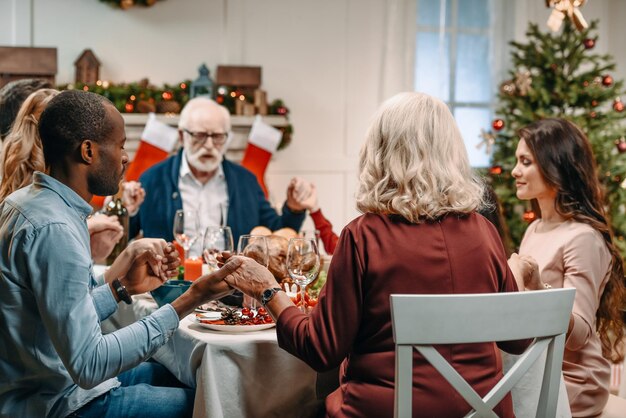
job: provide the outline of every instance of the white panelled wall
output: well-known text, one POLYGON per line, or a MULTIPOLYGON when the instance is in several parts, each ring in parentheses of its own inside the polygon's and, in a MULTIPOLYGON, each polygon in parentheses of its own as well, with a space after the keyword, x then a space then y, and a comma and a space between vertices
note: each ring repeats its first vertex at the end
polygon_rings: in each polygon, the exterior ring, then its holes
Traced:
MULTIPOLYGON (((102 63, 101 78, 116 82, 136 81, 147 76, 154 84, 173 83, 197 76, 197 67, 204 62, 213 71, 217 65, 258 65, 263 67, 263 88, 268 91, 268 99, 282 98, 291 111, 290 118, 294 128, 293 143, 273 158, 267 176, 272 202, 278 206, 284 200, 286 187, 291 177, 300 176, 316 182, 321 206, 337 232, 357 214, 354 205, 358 153, 372 114, 378 105, 389 93, 389 73, 383 78, 392 54, 407 54, 407 48, 398 47, 387 25, 396 25, 403 19, 387 15, 388 9, 407 14, 405 22, 410 30, 411 21, 411 0, 163 0, 150 8, 134 7, 126 11, 117 10, 98 0, 0 0, 0 45, 58 47, 58 83, 71 82, 74 76, 73 62, 85 48, 92 48, 102 63), (385 45, 386 40, 394 40, 394 45, 385 45)), ((618 61, 617 78, 626 78, 626 51, 623 47, 626 36, 622 24, 626 19, 626 0, 590 0, 583 9, 586 18, 601 18, 599 52, 612 52, 618 61)), ((528 19, 543 24, 549 12, 544 6, 544 0, 523 0, 515 2, 515 37, 522 40, 528 19)), ((402 79, 391 88, 411 87, 412 80, 402 79)), ((308 219, 305 229, 312 225, 308 219)))

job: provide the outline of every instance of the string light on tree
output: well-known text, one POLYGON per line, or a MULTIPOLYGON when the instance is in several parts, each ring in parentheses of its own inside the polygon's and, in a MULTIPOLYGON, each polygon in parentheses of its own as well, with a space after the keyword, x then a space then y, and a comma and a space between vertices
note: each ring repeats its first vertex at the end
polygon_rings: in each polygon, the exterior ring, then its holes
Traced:
POLYGON ((536 213, 533 210, 529 209, 530 210, 525 210, 522 216, 523 220, 528 223, 530 223, 534 221, 537 217, 536 213))
POLYGON ((491 175, 498 175, 502 174, 503 170, 502 166, 498 165, 493 165, 489 170, 489 171, 491 175))

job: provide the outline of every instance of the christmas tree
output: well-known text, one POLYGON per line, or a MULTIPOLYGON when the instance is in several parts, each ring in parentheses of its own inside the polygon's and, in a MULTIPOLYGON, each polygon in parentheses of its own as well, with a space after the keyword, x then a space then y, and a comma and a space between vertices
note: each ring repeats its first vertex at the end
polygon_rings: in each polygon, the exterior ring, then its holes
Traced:
POLYGON ((527 225, 537 217, 529 202, 521 202, 515 195, 515 185, 510 173, 515 164, 515 151, 518 143, 517 130, 526 125, 541 118, 556 117, 568 119, 583 129, 592 144, 599 170, 598 174, 605 189, 606 203, 618 246, 624 255, 626 247, 626 153, 625 125, 621 124, 626 114, 621 98, 623 82, 614 80, 610 73, 616 69, 611 55, 601 55, 593 52, 598 37, 594 33, 597 27, 597 21, 591 23, 588 28, 578 28, 566 18, 560 32, 552 34, 540 31, 536 24, 531 24, 526 34, 527 43, 512 42, 512 68, 509 79, 501 84, 499 95, 500 104, 497 110, 498 119, 493 120, 491 131, 482 133, 485 143, 494 146, 493 165, 489 171, 491 182, 501 202, 513 243, 518 247, 527 225))

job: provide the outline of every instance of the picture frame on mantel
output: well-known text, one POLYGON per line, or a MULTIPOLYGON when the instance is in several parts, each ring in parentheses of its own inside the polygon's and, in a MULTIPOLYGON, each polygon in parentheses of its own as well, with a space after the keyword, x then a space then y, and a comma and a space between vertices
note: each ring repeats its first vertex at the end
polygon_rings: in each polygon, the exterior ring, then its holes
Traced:
POLYGON ((8 47, 2 46, 0 49, 0 88, 12 81, 29 78, 36 78, 45 79, 54 84, 57 71, 57 48, 35 47, 8 47))

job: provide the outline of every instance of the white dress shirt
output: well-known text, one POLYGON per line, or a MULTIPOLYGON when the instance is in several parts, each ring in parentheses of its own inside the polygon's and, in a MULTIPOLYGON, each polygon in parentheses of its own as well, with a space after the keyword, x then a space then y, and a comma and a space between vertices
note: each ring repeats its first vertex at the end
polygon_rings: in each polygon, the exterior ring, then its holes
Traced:
MULTIPOLYGON (((226 225, 229 201, 228 196, 228 189, 223 169, 221 164, 219 165, 216 173, 209 181, 204 184, 197 180, 191 171, 185 156, 181 160, 181 165, 178 184, 184 211, 192 211, 197 213, 197 223, 198 233, 202 235, 208 226, 221 225, 226 225)), ((201 237, 192 246, 189 252, 189 256, 200 256, 202 246, 201 237)))

